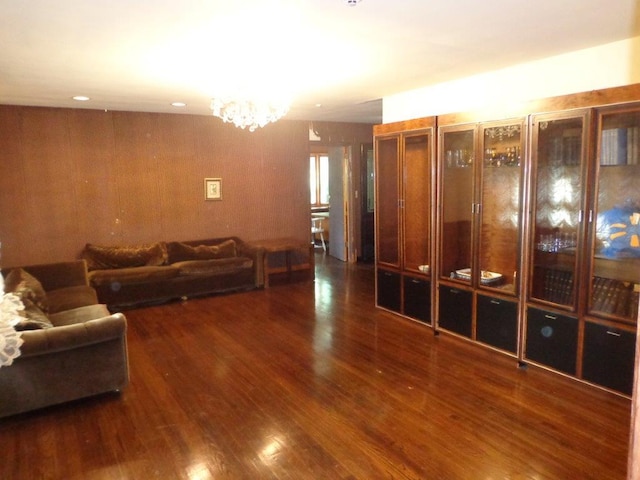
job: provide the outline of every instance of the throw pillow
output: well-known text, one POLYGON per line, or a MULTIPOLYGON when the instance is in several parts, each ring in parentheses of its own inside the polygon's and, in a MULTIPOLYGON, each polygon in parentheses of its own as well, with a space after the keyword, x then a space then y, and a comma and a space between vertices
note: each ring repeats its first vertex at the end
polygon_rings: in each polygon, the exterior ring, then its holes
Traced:
POLYGON ((208 260, 237 257, 236 243, 232 238, 217 245, 203 245, 193 246, 183 243, 177 242, 173 242, 168 245, 169 259, 170 263, 173 263, 192 260, 208 260))
POLYGON ((44 329, 53 327, 53 325, 45 313, 30 300, 23 300, 25 309, 20 313, 23 318, 15 327, 15 330, 20 331, 44 329))
POLYGON ((136 246, 103 246, 91 244, 87 244, 83 252, 83 257, 87 262, 88 270, 125 268, 145 266, 160 266, 166 264, 167 260, 167 251, 165 242, 158 242, 158 243, 138 245, 136 246))
POLYGON ((15 268, 10 271, 5 280, 5 291, 8 293, 15 293, 23 302, 30 301, 36 306, 44 312, 48 312, 48 305, 46 293, 40 281, 22 268, 15 268))

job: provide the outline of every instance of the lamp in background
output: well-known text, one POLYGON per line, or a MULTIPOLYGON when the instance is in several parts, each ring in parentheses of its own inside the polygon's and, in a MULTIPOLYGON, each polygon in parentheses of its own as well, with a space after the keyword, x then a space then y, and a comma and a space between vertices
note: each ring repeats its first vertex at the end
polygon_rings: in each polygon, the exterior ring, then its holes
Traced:
POLYGON ((288 112, 289 106, 285 103, 252 101, 248 100, 233 100, 225 101, 218 98, 214 98, 211 103, 211 107, 214 116, 221 118, 225 122, 232 123, 237 127, 244 129, 247 128, 252 132, 259 128, 263 127, 269 123, 273 123, 280 119, 288 112))

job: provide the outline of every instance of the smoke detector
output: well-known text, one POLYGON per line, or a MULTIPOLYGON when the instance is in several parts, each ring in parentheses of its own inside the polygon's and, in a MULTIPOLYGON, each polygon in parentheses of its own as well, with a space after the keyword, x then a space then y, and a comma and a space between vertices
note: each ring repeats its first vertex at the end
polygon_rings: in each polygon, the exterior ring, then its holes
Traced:
POLYGON ((353 7, 357 5, 361 0, 345 0, 345 3, 349 6, 353 7))

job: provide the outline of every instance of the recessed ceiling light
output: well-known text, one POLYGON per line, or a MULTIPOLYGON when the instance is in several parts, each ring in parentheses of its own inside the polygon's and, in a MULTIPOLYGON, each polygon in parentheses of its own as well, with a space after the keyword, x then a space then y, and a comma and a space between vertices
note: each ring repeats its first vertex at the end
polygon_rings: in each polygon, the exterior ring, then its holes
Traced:
POLYGON ((77 101, 86 101, 90 100, 90 97, 86 96, 78 95, 78 96, 71 97, 77 101))
POLYGON ((318 103, 314 105, 316 106, 314 107, 318 108, 322 107, 322 104, 320 103, 318 103))
POLYGON ((171 106, 178 107, 185 107, 186 105, 186 103, 182 102, 173 102, 172 101, 171 106))

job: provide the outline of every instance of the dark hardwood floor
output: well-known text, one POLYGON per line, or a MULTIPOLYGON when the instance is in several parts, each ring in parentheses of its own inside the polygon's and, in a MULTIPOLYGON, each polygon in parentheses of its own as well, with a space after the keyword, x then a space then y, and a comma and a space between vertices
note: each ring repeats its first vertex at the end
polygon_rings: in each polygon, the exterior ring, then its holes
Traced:
POLYGON ((631 401, 537 368, 518 369, 515 360, 446 335, 434 336, 432 330, 373 308, 373 266, 355 267, 318 255, 316 281, 127 311, 131 383, 121 394, 111 394, 0 420, 0 479, 174 479, 197 480, 224 479, 621 479, 625 478, 631 401))

